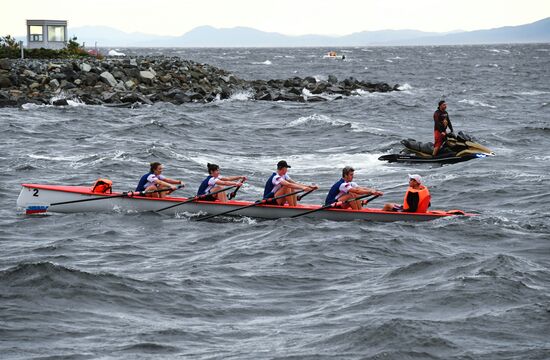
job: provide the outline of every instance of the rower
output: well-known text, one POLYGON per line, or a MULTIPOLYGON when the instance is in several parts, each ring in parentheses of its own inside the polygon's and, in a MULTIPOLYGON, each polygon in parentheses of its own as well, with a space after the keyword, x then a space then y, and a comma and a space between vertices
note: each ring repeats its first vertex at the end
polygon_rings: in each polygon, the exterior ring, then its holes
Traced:
POLYGON ((234 186, 239 187, 247 180, 247 176, 242 176, 220 177, 220 170, 218 165, 214 164, 207 163, 207 168, 209 175, 203 180, 198 189, 197 196, 206 195, 203 199, 207 201, 214 201, 218 200, 221 202, 227 202, 227 196, 224 191, 214 194, 209 194, 220 190, 225 186, 234 186), (241 180, 241 182, 236 182, 236 180, 241 180))
POLYGON ((383 192, 373 189, 365 187, 360 187, 357 183, 353 182, 354 174, 355 169, 350 166, 345 166, 342 171, 342 178, 332 186, 328 193, 325 202, 325 206, 337 202, 341 202, 335 207, 344 208, 348 208, 350 207, 354 210, 360 210, 364 204, 359 200, 347 201, 362 195, 373 195, 382 196, 383 192))
POLYGON ((409 175, 409 188, 408 188, 404 198, 403 205, 392 203, 385 204, 382 210, 385 211, 413 212, 426 213, 430 204, 431 196, 427 187, 423 185, 420 175, 416 174, 409 175))
POLYGON ((178 184, 183 185, 183 181, 168 178, 161 174, 163 170, 163 165, 159 162, 151 162, 150 165, 150 171, 146 174, 141 177, 139 182, 135 190, 137 192, 142 192, 155 191, 144 195, 148 197, 159 198, 163 198, 165 197, 177 189, 177 187, 173 184, 178 184), (156 191, 157 190, 163 190, 166 189, 166 191, 156 191))
MULTIPOLYGON (((300 189, 306 191, 310 191, 318 189, 318 186, 314 185, 305 185, 292 180, 288 174, 288 169, 292 167, 284 160, 282 160, 277 163, 277 172, 275 172, 270 176, 265 185, 263 199, 270 199, 292 193, 292 189, 300 189)), ((297 196, 295 194, 265 202, 268 204, 283 205, 287 202, 289 206, 297 206, 297 196)))

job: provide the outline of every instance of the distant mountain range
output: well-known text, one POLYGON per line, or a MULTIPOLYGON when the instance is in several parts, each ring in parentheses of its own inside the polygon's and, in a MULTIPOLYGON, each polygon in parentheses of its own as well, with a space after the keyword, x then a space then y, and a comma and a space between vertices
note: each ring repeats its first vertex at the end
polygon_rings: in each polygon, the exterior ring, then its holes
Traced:
POLYGON ((197 27, 181 36, 163 36, 140 33, 127 33, 113 28, 99 26, 69 27, 68 32, 70 36, 77 36, 79 43, 85 42, 86 46, 90 47, 97 43, 101 47, 278 47, 337 47, 374 45, 378 46, 389 45, 449 45, 472 44, 523 43, 550 42, 550 18, 546 18, 533 23, 517 26, 509 26, 486 30, 468 31, 457 31, 450 33, 425 32, 414 30, 398 30, 364 31, 342 36, 307 35, 297 36, 292 36, 271 32, 266 32, 246 27, 224 28, 219 29, 208 26, 197 27))

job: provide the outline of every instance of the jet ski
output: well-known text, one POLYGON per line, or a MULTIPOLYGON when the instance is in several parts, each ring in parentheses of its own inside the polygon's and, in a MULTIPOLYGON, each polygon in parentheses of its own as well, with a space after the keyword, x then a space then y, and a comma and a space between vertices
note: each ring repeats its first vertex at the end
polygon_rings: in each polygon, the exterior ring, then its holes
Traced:
POLYGON ((434 147, 432 142, 423 143, 410 138, 401 141, 405 148, 398 154, 394 154, 384 155, 378 158, 381 161, 409 163, 426 163, 451 164, 494 155, 492 151, 486 147, 480 144, 471 136, 460 131, 457 136, 453 133, 448 134, 446 140, 435 157, 432 156, 434 147))

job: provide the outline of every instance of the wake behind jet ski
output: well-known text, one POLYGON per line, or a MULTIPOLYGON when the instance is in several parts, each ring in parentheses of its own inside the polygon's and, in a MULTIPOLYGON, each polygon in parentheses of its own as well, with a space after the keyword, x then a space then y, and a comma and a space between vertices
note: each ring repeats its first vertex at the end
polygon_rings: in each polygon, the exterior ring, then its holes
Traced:
POLYGON ((380 161, 411 163, 432 163, 447 164, 456 163, 478 158, 483 158, 489 156, 494 156, 494 153, 486 147, 478 143, 471 136, 460 131, 456 136, 452 133, 447 134, 446 140, 439 151, 436 156, 433 156, 434 144, 431 142, 423 143, 410 138, 400 141, 406 147, 398 154, 391 154, 382 156, 378 158, 380 161))

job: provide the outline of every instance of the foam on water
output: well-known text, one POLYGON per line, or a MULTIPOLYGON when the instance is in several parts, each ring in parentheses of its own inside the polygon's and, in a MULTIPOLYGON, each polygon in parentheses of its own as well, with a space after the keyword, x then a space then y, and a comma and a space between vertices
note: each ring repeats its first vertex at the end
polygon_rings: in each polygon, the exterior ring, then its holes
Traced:
POLYGON ((491 105, 478 100, 467 99, 463 99, 459 101, 458 102, 458 103, 462 103, 474 106, 486 107, 491 108, 496 108, 496 106, 491 105))

